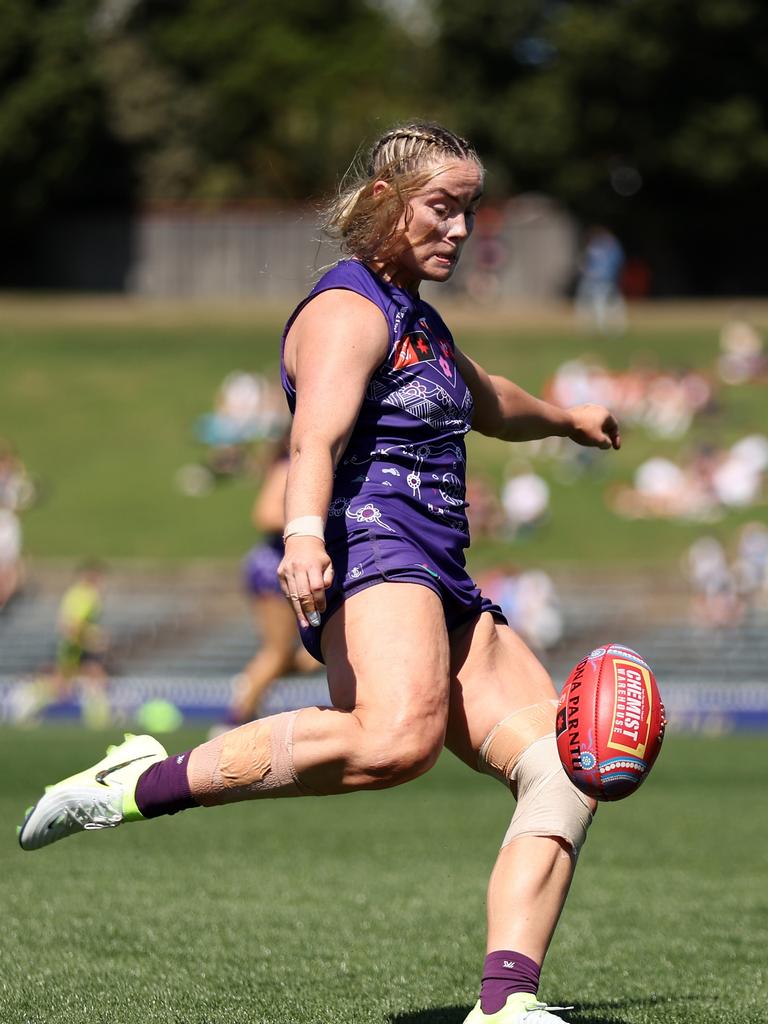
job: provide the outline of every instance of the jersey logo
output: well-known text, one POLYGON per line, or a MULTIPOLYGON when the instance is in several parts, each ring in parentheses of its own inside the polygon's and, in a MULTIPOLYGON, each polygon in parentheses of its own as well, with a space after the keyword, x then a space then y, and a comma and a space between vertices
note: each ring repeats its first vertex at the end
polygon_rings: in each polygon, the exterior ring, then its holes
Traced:
POLYGON ((393 369, 400 370, 420 362, 429 362, 435 365, 442 375, 454 386, 456 382, 456 370, 453 350, 450 342, 432 337, 426 320, 419 320, 421 329, 412 332, 396 342, 394 350, 393 369))
POLYGON ((435 361, 435 354, 430 339, 424 331, 415 331, 397 342, 395 348, 393 368, 399 370, 419 362, 435 361))

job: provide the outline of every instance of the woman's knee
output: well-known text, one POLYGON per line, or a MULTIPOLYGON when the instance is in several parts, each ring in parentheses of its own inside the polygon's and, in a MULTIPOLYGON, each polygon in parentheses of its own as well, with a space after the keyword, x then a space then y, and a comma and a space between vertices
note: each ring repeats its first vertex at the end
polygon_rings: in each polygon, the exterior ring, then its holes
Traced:
POLYGON ((445 733, 445 723, 407 720, 396 725, 375 726, 371 723, 364 723, 361 731, 364 735, 360 753, 362 770, 368 779, 367 788, 388 788, 410 781, 422 775, 435 765, 443 746, 445 733))

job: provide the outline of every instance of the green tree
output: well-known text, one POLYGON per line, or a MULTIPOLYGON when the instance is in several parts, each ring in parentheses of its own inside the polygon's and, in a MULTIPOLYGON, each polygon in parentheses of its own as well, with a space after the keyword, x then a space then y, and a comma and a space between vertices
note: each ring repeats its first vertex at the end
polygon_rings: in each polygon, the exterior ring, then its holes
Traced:
MULTIPOLYGON (((126 101, 112 102, 113 130, 137 149, 144 194, 154 198, 186 198, 215 201, 265 196, 288 199, 314 195, 332 186, 362 140, 400 116, 412 115, 428 104, 418 85, 425 56, 419 45, 392 20, 363 0, 285 0, 280 4, 258 4, 241 0, 189 0, 137 6, 113 48, 132 38, 134 67, 141 67, 137 81, 154 80, 152 110, 145 110, 143 138, 126 125, 126 101), (158 175, 157 168, 183 165, 189 173, 158 175)), ((140 119, 135 96, 137 78, 111 74, 109 92, 113 100, 131 90, 134 130, 140 119)))
POLYGON ((638 251, 653 252, 659 266, 667 261, 668 280, 682 286, 729 288, 759 286, 762 277, 753 273, 759 238, 767 224, 760 197, 768 160, 768 47, 768 7, 753 0, 563 0, 517 1, 477 0, 470 6, 437 0, 439 65, 457 67, 456 112, 463 126, 482 143, 506 188, 546 190, 561 198, 585 219, 609 220, 638 251), (737 275, 732 275, 718 254, 725 249, 731 262, 737 253, 737 275))
POLYGON ((106 194, 119 195, 124 202, 129 186, 124 174, 109 175, 104 172, 117 164, 115 149, 103 127, 104 121, 101 89, 93 68, 94 42, 90 21, 93 5, 89 0, 72 0, 58 5, 37 0, 0 0, 0 176, 0 211, 7 226, 24 227, 59 204, 90 203, 106 194))

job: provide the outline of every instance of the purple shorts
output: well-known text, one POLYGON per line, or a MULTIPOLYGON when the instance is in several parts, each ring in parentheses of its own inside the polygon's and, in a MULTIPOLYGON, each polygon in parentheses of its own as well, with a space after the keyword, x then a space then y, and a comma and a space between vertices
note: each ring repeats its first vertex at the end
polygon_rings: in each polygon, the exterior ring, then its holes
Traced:
POLYGON ((278 540, 272 539, 250 550, 243 560, 242 565, 242 575, 244 588, 252 596, 271 593, 282 594, 277 575, 277 569, 283 556, 283 549, 282 538, 278 540))
POLYGON ((429 558, 424 551, 401 537, 382 537, 372 529, 354 533, 345 545, 328 549, 334 568, 334 582, 326 592, 326 607, 319 626, 300 630, 303 644, 310 654, 322 663, 321 636, 325 624, 346 599, 364 589, 386 582, 416 583, 427 587, 437 594, 443 605, 448 633, 489 610, 496 621, 506 624, 506 619, 500 607, 484 597, 464 568, 447 559, 429 558))

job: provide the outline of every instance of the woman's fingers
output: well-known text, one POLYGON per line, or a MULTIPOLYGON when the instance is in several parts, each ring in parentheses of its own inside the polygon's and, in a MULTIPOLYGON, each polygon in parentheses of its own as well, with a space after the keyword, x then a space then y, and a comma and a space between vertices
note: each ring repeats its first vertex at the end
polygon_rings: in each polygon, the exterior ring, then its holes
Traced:
POLYGON ((602 449, 620 449, 621 440, 618 422, 613 414, 605 407, 591 404, 587 404, 571 409, 573 424, 573 431, 571 436, 574 441, 585 446, 596 446, 602 449))
POLYGON ((283 592, 291 603, 300 625, 305 628, 309 625, 317 627, 320 623, 320 615, 326 609, 325 590, 332 582, 333 574, 332 566, 322 541, 313 537, 291 537, 286 543, 286 552, 278 570, 278 575, 283 592))

